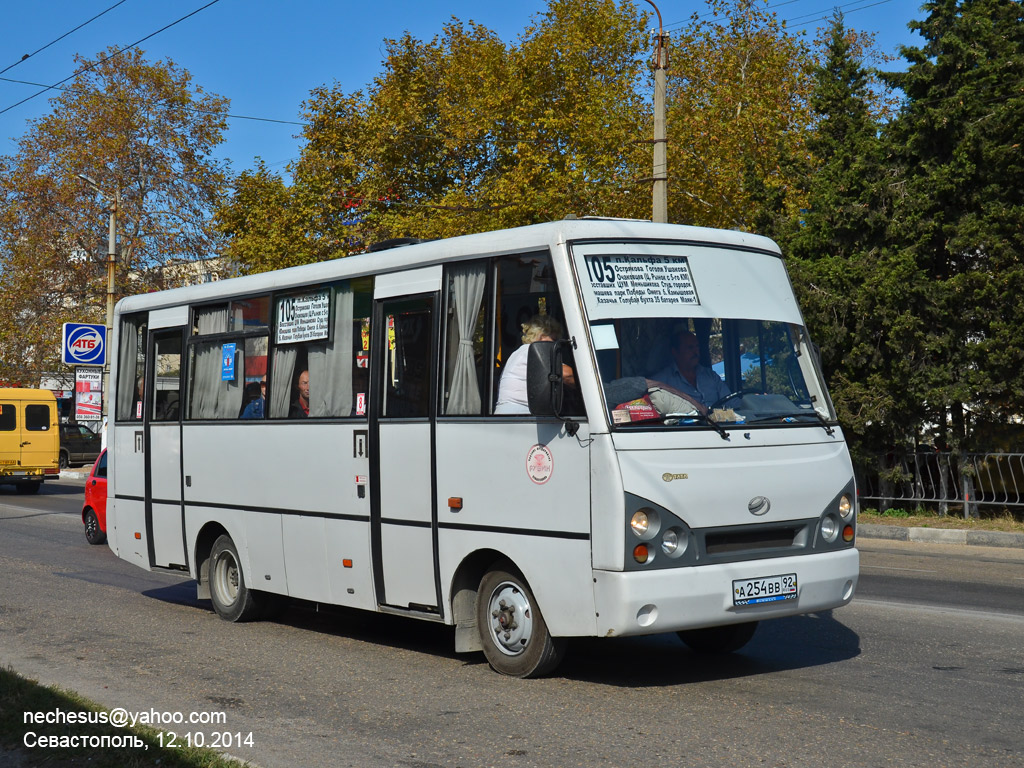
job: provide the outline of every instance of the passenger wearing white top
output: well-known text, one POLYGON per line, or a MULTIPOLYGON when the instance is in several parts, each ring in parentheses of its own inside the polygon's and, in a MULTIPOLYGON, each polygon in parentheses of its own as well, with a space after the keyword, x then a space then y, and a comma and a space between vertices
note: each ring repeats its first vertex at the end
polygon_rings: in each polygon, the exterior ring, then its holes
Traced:
MULTIPOLYGON (((528 322, 521 324, 523 344, 510 355, 502 371, 495 410, 495 414, 529 414, 526 379, 527 375, 528 346, 535 341, 553 341, 561 336, 562 330, 560 323, 549 315, 535 315, 528 322)), ((574 377, 571 367, 563 365, 563 381, 570 386, 574 385, 574 377)))

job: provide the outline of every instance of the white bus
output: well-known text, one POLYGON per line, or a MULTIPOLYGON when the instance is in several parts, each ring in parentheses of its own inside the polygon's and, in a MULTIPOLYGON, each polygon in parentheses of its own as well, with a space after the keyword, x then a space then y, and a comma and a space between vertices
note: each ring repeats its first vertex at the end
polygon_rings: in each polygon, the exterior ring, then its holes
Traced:
POLYGON ((553 670, 571 637, 614 637, 673 632, 696 651, 729 652, 746 644, 759 621, 835 608, 852 600, 858 577, 855 486, 851 461, 777 246, 766 238, 737 232, 621 220, 576 219, 436 241, 396 246, 328 262, 122 299, 116 307, 115 420, 110 438, 108 539, 115 554, 142 567, 187 572, 221 617, 236 622, 268 616, 287 598, 386 612, 455 626, 456 652, 483 651, 495 671, 524 678, 553 670), (527 348, 527 404, 517 414, 494 413, 504 365, 521 343, 521 325, 539 314, 559 321, 562 339, 536 342, 527 348), (662 379, 693 377, 695 390, 662 379))

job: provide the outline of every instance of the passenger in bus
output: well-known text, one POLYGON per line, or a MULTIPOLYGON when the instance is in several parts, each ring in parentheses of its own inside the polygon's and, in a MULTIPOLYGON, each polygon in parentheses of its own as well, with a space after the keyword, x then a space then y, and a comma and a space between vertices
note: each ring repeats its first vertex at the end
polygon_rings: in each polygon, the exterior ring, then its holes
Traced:
POLYGON ((303 370, 298 377, 296 388, 297 394, 296 400, 292 403, 289 412, 289 418, 308 418, 309 414, 310 382, 309 371, 303 370))
POLYGON ((177 390, 169 390, 164 396, 163 402, 158 405, 156 419, 160 421, 174 421, 178 419, 180 404, 179 394, 177 390))
MULTIPOLYGON (((523 344, 510 355, 503 369, 499 385, 495 414, 529 414, 526 379, 527 375, 527 350, 529 345, 536 341, 554 341, 562 335, 562 328, 559 322, 549 315, 536 315, 521 325, 523 332, 521 338, 523 344)), ((563 365, 563 381, 567 386, 575 387, 575 380, 573 369, 567 365, 563 365)))
POLYGON ((712 370, 699 364, 699 345, 696 335, 682 327, 674 334, 670 351, 672 362, 653 375, 652 379, 661 382, 671 388, 700 401, 703 406, 709 406, 729 394, 729 389, 719 376, 712 370))
POLYGON ((251 382, 246 385, 244 395, 240 416, 243 419, 260 419, 264 418, 265 403, 263 389, 265 386, 265 382, 251 382))

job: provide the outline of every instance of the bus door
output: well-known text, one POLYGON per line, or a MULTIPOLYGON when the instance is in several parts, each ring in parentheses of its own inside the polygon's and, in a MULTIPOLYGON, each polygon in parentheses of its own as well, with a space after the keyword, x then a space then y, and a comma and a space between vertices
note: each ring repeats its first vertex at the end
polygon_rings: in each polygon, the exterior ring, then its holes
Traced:
POLYGON ((185 329, 180 327, 154 330, 150 333, 146 375, 147 403, 144 425, 145 435, 145 514, 150 562, 154 567, 187 568, 188 559, 184 543, 184 510, 183 506, 181 432, 182 354, 185 329))
MULTIPOLYGON (((371 530, 376 596, 380 605, 440 614, 440 593, 437 554, 436 470, 434 452, 434 415, 436 399, 437 335, 437 293, 395 296, 375 301, 373 324, 378 336, 372 348, 383 352, 376 356, 372 373, 370 433, 371 451, 371 530)), ((378 297, 384 281, 377 280, 378 297)), ((435 270, 418 270, 413 274, 431 272, 435 270)))

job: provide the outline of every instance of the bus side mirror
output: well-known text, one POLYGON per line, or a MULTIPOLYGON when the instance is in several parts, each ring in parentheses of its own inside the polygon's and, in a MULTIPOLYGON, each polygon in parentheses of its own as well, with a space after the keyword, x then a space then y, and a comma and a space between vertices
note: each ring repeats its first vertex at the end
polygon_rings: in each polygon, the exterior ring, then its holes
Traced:
POLYGON ((527 351, 527 395, 530 414, 542 416, 559 416, 562 409, 563 392, 562 369, 562 348, 566 341, 538 341, 530 344, 527 351))

